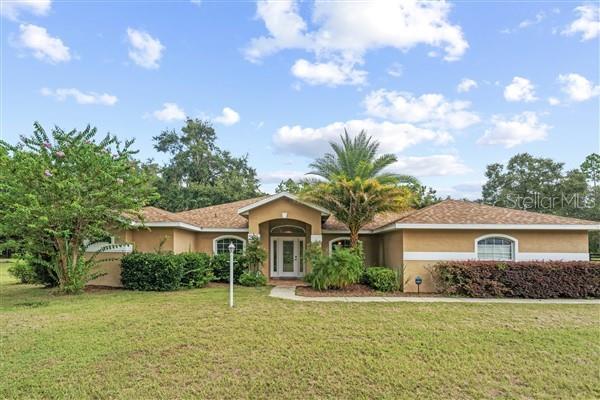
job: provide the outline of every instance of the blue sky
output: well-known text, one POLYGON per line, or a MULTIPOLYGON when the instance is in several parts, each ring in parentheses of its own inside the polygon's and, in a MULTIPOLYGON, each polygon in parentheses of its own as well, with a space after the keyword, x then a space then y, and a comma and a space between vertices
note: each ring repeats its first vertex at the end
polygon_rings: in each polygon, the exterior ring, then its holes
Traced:
POLYGON ((486 164, 505 161, 520 151, 564 161, 567 168, 577 167, 588 153, 599 150, 600 28, 598 3, 574 2, 356 2, 219 2, 201 1, 137 2, 2 1, 0 134, 4 140, 15 143, 19 135, 29 133, 35 120, 49 128, 55 124, 65 129, 82 128, 88 123, 124 139, 134 137, 141 157, 163 160, 153 149, 152 137, 169 128, 180 128, 184 116, 212 119, 222 147, 240 155, 247 153, 263 182, 263 189, 270 192, 282 178, 302 176, 312 159, 327 150, 327 142, 336 138, 346 127, 355 133, 364 128, 382 142, 382 151, 396 153, 399 160, 392 170, 415 175, 445 196, 477 198, 486 164))

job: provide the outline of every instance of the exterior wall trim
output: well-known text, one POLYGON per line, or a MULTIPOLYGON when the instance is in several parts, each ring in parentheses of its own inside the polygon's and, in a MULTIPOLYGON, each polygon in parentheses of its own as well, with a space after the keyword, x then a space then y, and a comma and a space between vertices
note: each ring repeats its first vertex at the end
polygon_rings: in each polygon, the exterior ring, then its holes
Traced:
POLYGON ((176 228, 198 232, 249 232, 248 228, 204 228, 200 227, 190 224, 182 222, 170 222, 166 221, 164 222, 148 222, 143 224, 139 223, 132 223, 132 225, 140 227, 155 227, 176 228))
MULTIPOLYGON (((409 261, 460 261, 477 260, 477 256, 476 252, 404 252, 404 260, 409 261)), ((536 253, 523 252, 515 254, 515 261, 589 261, 589 253, 536 253)))

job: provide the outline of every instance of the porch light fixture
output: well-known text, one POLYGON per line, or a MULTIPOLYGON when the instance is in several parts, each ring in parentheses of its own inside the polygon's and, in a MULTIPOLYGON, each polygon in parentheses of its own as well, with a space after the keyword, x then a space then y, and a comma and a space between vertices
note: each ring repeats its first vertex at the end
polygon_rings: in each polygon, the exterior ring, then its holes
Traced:
POLYGON ((287 219, 288 217, 288 213, 286 212, 282 212, 281 215, 283 219, 287 219))
POLYGON ((230 255, 230 281, 229 300, 229 304, 231 308, 234 306, 233 292, 234 270, 234 256, 235 246, 232 241, 228 247, 228 248, 230 255))
POLYGON ((423 280, 420 276, 418 276, 415 278, 415 282, 417 286, 418 292, 418 296, 420 293, 420 285, 422 284, 423 280))

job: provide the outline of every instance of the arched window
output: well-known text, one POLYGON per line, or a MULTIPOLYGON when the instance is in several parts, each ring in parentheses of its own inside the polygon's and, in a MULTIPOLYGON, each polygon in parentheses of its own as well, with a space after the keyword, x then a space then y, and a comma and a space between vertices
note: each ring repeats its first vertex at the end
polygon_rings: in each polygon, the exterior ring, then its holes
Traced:
POLYGON ((476 246, 477 258, 480 260, 495 260, 510 261, 515 260, 516 246, 516 239, 510 237, 505 235, 489 235, 476 239, 476 246))
POLYGON ((339 248, 351 248, 351 241, 349 237, 337 237, 339 238, 332 239, 329 243, 329 252, 331 253, 334 249, 339 248))
POLYGON ((286 235, 305 236, 306 233, 304 228, 298 226, 292 225, 280 225, 272 228, 270 232, 272 236, 281 235, 286 235))
POLYGON ((241 254, 244 252, 246 241, 238 237, 234 236, 222 236, 214 239, 213 244, 213 248, 214 254, 228 254, 229 250, 228 247, 232 242, 235 246, 235 254, 241 254))

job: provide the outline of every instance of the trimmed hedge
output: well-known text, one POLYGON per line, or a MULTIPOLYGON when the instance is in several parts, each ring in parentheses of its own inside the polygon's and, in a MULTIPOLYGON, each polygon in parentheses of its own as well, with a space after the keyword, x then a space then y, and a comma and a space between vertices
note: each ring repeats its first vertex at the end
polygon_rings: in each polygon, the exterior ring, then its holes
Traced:
MULTIPOLYGON (((221 282, 229 282, 230 260, 230 254, 218 254, 211 257, 210 262, 210 267, 213 272, 215 280, 221 282)), ((247 264, 244 256, 236 254, 234 257, 234 282, 239 284, 239 279, 242 274, 247 268, 247 264)))
POLYGON ((510 297, 533 298, 581 298, 600 297, 600 264, 583 261, 564 262, 558 261, 499 262, 493 261, 458 261, 456 262, 444 262, 434 265, 433 274, 439 289, 448 294, 475 297, 510 297))
POLYGON ((161 254, 151 253, 134 253, 123 256, 121 260, 121 279, 125 288, 133 290, 152 291, 167 291, 176 290, 180 288, 184 271, 183 264, 178 256, 168 253, 161 254))
POLYGON ((397 276, 395 271, 389 268, 385 267, 370 267, 365 270, 363 277, 364 282, 372 288, 378 291, 386 292, 398 290, 400 287, 397 276))
POLYGON ((181 286, 192 288, 198 288, 203 287, 213 280, 214 276, 210 264, 211 257, 204 253, 183 253, 175 255, 177 261, 181 263, 183 270, 183 274, 181 280, 181 286))

